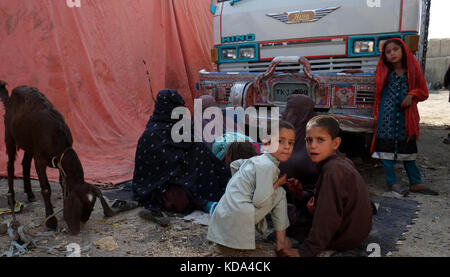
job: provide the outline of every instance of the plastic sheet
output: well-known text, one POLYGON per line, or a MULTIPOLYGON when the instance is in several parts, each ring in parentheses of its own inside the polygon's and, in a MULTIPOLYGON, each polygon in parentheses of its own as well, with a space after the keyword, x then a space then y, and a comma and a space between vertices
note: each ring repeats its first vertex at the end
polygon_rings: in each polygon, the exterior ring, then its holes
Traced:
MULTIPOLYGON (((210 0, 79 0, 80 7, 69 7, 66 0, 9 0, 0 2, 0 79, 9 83, 9 91, 20 85, 33 85, 43 92, 64 116, 74 138, 74 148, 77 152, 84 168, 86 181, 97 184, 112 185, 132 179, 135 153, 137 142, 153 109, 153 97, 163 88, 177 89, 184 98, 189 108, 193 109, 194 85, 198 80, 198 71, 204 68, 210 72, 213 67, 210 61, 210 49, 213 44, 212 15, 209 10, 210 0)), ((7 158, 4 140, 4 127, 3 119, 0 128, 0 176, 7 176, 6 168, 7 158)), ((16 177, 22 177, 21 159, 24 153, 20 150, 16 160, 16 177)), ((50 180, 57 181, 57 169, 46 169, 50 180)), ((31 178, 37 178, 33 165, 31 178)), ((1 104, 0 115, 5 113, 1 104)))

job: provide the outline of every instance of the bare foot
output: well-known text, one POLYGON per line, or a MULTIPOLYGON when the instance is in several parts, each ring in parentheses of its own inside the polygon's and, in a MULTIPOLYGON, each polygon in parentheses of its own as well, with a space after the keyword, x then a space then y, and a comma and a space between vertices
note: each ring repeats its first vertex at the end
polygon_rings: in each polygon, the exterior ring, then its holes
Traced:
POLYGON ((291 248, 292 248, 292 243, 290 239, 288 237, 287 239, 286 237, 285 242, 284 248, 288 249, 291 248))

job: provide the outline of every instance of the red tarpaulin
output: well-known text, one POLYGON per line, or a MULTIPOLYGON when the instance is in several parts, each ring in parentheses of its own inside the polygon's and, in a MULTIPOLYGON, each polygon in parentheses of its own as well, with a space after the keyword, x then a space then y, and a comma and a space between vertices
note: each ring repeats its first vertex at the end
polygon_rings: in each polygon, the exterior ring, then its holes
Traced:
MULTIPOLYGON (((32 85, 42 91, 63 115, 71 130, 74 141, 73 147, 78 154, 84 169, 86 181, 98 184, 115 184, 132 179, 136 146, 152 111, 154 103, 150 93, 150 86, 146 72, 148 67, 154 98, 162 88, 170 88, 178 90, 191 110, 193 106, 194 85, 198 80, 198 71, 202 69, 211 70, 210 51, 213 41, 212 15, 209 10, 210 0, 80 0, 81 7, 68 7, 66 0, 0 0, 0 79, 9 83, 9 91, 20 85, 32 85)), ((7 162, 6 148, 4 142, 4 123, 0 121, 0 176, 7 176, 6 166, 7 162)), ((20 151, 16 160, 16 177, 22 177, 21 159, 24 153, 20 151)), ((58 170, 47 169, 50 180, 57 181, 58 170)), ((36 174, 33 166, 31 176, 36 179, 36 174)), ((4 114, 3 104, 0 113, 4 114)))

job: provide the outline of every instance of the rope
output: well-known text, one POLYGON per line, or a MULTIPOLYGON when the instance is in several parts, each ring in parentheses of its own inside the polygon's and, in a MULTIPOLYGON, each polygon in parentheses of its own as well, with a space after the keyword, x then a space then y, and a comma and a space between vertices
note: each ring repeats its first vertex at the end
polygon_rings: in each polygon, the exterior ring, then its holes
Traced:
POLYGON ((47 217, 44 221, 45 224, 51 217, 53 217, 58 214, 62 211, 63 211, 63 208, 61 208, 55 212, 51 215, 47 217))
POLYGON ((68 195, 68 192, 66 186, 66 181, 67 175, 62 166, 62 161, 67 150, 72 149, 72 147, 67 147, 63 152, 61 156, 58 160, 57 157, 53 157, 52 160, 52 166, 56 168, 57 167, 62 177, 62 184, 61 184, 63 188, 64 199, 67 199, 68 195), (55 160, 57 160, 59 161, 57 161, 55 165, 55 160))
POLYGON ((55 160, 57 160, 57 157, 53 157, 52 160, 52 166, 56 168, 56 166, 59 170, 63 178, 66 178, 67 176, 67 175, 62 166, 62 160, 67 150, 72 149, 72 147, 67 147, 63 152, 57 163, 55 165, 55 160))

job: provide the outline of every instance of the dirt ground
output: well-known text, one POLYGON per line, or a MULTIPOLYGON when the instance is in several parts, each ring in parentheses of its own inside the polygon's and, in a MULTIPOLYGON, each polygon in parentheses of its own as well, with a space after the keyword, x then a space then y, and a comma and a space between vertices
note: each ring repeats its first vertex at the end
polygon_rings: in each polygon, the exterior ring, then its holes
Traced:
MULTIPOLYGON (((29 234, 39 239, 37 248, 32 249, 25 254, 32 257, 46 257, 67 256, 70 252, 70 243, 79 244, 82 257, 97 257, 101 256, 112 257, 196 257, 231 256, 274 257, 274 242, 258 240, 256 251, 235 251, 219 249, 206 240, 207 227, 172 216, 170 226, 162 227, 152 222, 142 219, 138 216, 139 208, 119 214, 111 218, 104 218, 102 209, 98 200, 89 221, 83 226, 80 235, 72 236, 67 233, 62 214, 58 214, 58 232, 49 232, 43 223, 45 216, 44 207, 38 182, 33 179, 32 186, 38 201, 30 204, 23 193, 23 183, 19 178, 15 182, 17 199, 25 204, 25 209, 16 217, 29 234)), ((419 201, 420 209, 417 219, 398 248, 391 256, 406 257, 450 257, 450 146, 442 142, 450 131, 450 104, 448 100, 448 91, 433 91, 427 101, 419 104, 421 119, 421 137, 418 143, 419 150, 418 163, 422 173, 424 183, 441 193, 438 197, 416 194, 409 194, 408 199, 419 201)), ((353 158, 354 162, 368 184, 372 200, 380 197, 385 191, 384 175, 382 166, 377 168, 359 158, 353 158)), ((62 207, 62 198, 60 185, 52 182, 52 202, 57 210, 62 207)), ((9 249, 10 243, 8 234, 0 234, 0 254, 9 249)), ((406 175, 400 163, 396 169, 401 185, 406 188, 408 184, 406 175)), ((7 191, 7 179, 0 179, 0 197, 4 197, 7 191)), ((11 215, 3 214, 0 218, 0 223, 11 221, 11 215)), ((0 208, 6 208, 6 199, 1 199, 0 208)))

